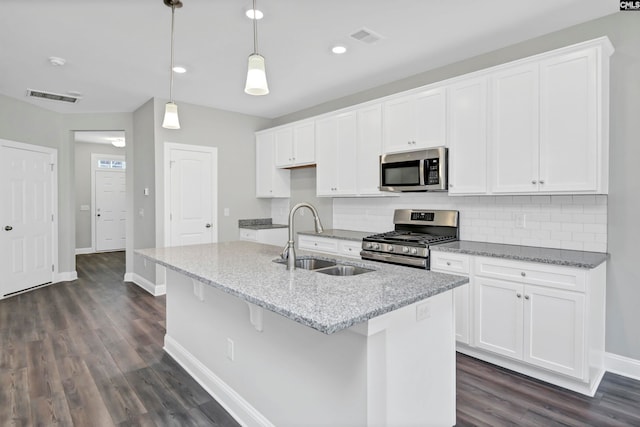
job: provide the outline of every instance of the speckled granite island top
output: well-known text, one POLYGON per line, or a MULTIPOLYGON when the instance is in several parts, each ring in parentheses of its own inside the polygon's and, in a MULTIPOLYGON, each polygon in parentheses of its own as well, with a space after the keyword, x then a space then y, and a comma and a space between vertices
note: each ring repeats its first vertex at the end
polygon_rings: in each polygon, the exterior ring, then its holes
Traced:
POLYGON ((280 255, 280 248, 247 241, 235 241, 223 243, 139 250, 135 252, 146 258, 254 304, 327 334, 333 333, 391 311, 449 290, 468 282, 467 278, 418 269, 368 261, 361 261, 329 255, 323 256, 306 251, 296 250, 298 258, 312 256, 316 258, 335 259, 341 264, 360 266, 376 270, 355 276, 337 277, 302 269, 287 271, 285 265, 272 262, 280 255))
POLYGON ((589 269, 595 268, 599 265, 606 261, 608 257, 608 253, 591 252, 524 246, 480 242, 468 241, 458 241, 444 244, 431 246, 431 251, 436 251, 460 253, 478 256, 494 257, 508 259, 542 263, 589 269))
POLYGON ((273 224, 271 218, 260 218, 258 219, 242 219, 238 220, 238 224, 239 228, 258 230, 272 229, 283 228, 288 228, 288 225, 284 224, 273 224))

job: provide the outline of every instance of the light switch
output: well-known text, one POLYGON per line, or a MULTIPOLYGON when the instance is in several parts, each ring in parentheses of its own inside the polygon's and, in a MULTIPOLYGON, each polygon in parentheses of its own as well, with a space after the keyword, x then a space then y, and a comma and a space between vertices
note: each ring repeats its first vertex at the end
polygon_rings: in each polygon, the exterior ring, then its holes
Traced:
POLYGON ((230 215, 230 209, 228 208, 224 208, 224 216, 227 217, 230 215))
POLYGON ((80 211, 90 211, 90 205, 81 205, 80 207, 80 211))
POLYGON ((138 213, 140 217, 144 217, 144 209, 142 208, 140 208, 138 213))

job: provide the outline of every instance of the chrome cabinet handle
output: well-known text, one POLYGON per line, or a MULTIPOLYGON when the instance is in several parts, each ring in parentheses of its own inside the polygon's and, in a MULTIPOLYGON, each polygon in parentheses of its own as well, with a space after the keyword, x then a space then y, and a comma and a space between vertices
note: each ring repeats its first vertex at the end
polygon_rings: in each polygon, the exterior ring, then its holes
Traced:
POLYGON ((525 272, 521 272, 521 276, 524 277, 526 276, 526 273, 525 272))
POLYGON ((529 295, 525 295, 525 299, 528 300, 530 299, 530 296, 529 295))
POLYGON ((532 184, 536 184, 538 182, 536 180, 532 180, 531 182, 532 184))
POLYGON ((539 182, 540 184, 544 184, 546 182, 544 180, 540 180, 539 182))
POLYGON ((519 293, 516 294, 517 298, 521 298, 523 296, 519 293))
POLYGON ((451 262, 446 262, 446 265, 449 266, 451 265, 451 262))
POLYGON ((207 228, 211 228, 212 226, 212 224, 208 223, 207 223, 205 227, 207 228))
POLYGON ((14 228, 13 227, 8 225, 9 226, 6 226, 4 227, 5 231, 10 231, 14 228))

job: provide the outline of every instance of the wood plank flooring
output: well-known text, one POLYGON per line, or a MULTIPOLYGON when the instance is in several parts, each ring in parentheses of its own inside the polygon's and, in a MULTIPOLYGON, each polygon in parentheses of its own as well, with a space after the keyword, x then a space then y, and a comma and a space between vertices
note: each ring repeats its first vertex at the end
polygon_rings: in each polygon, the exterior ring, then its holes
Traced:
MULTIPOLYGON (((0 301, 0 426, 234 426, 238 425, 176 362, 163 352, 165 298, 152 296, 131 283, 124 283, 124 252, 77 256, 78 280, 54 285, 0 301)), ((607 373, 595 397, 590 398, 552 386, 462 355, 458 355, 457 402, 457 426, 640 426, 640 382, 607 373)))

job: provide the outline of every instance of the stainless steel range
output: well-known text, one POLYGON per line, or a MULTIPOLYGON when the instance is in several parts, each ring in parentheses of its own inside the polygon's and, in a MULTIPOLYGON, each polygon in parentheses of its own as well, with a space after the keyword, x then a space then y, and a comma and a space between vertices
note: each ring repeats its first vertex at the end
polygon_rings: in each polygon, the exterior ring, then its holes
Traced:
POLYGON ((367 259, 423 268, 430 269, 429 248, 432 245, 454 241, 459 239, 459 212, 450 210, 423 210, 399 209, 394 211, 394 218, 395 230, 366 237, 363 239, 361 255, 362 259, 367 259))

